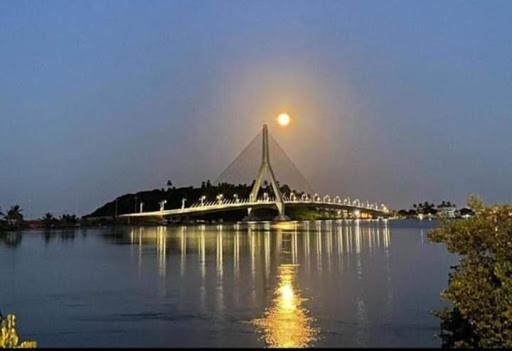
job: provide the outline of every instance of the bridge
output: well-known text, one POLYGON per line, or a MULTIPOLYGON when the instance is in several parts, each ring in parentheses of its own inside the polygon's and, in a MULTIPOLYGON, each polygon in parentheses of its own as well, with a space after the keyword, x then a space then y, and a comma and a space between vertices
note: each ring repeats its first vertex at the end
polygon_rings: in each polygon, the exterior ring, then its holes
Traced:
POLYGON ((253 214, 253 209, 266 208, 277 209, 278 215, 274 220, 279 221, 289 220, 284 209, 296 207, 313 207, 319 210, 336 211, 338 215, 345 217, 358 218, 363 215, 368 215, 372 217, 385 217, 390 213, 386 205, 360 201, 356 199, 344 198, 343 201, 339 195, 334 196, 328 195, 321 196, 317 193, 313 194, 303 193, 299 195, 292 192, 288 194, 282 194, 270 162, 269 135, 266 123, 262 130, 262 158, 249 198, 241 199, 236 196, 232 199, 225 199, 222 194, 218 194, 215 201, 208 201, 204 195, 189 207, 185 207, 185 201, 181 202, 183 207, 175 209, 165 209, 165 201, 160 202, 160 210, 143 212, 141 207, 141 212, 124 214, 118 216, 121 218, 166 217, 196 216, 210 213, 240 210, 247 210, 247 216, 243 219, 248 221, 257 219, 253 214), (273 198, 266 192, 259 196, 260 189, 265 177, 269 180, 274 194, 273 198))

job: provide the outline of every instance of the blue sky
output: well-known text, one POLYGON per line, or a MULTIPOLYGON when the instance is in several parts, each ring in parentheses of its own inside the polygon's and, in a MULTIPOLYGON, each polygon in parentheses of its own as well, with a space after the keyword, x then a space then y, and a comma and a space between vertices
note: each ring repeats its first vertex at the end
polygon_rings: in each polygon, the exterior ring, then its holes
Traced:
POLYGON ((203 179, 214 179, 260 129, 262 123, 269 122, 273 134, 317 190, 389 203, 392 207, 410 206, 413 202, 451 200, 462 205, 471 191, 489 202, 511 202, 512 193, 512 138, 512 32, 511 1, 61 1, 0 1, 0 207, 19 203, 30 218, 48 212, 85 214, 122 193, 162 187, 169 178, 177 185, 199 184, 203 179), (281 110, 291 113, 294 122, 285 131, 276 127, 272 121, 281 110))

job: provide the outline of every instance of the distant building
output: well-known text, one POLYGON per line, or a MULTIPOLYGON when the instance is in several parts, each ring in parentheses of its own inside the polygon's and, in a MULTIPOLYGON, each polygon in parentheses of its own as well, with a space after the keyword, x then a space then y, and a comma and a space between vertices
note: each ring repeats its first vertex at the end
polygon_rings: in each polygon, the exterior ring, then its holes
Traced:
POLYGON ((453 206, 442 206, 438 207, 438 215, 441 217, 453 218, 457 217, 457 207, 452 205, 453 206))
POLYGON ((473 210, 469 208, 465 207, 461 209, 460 209, 459 213, 461 217, 467 219, 471 217, 475 214, 473 210))

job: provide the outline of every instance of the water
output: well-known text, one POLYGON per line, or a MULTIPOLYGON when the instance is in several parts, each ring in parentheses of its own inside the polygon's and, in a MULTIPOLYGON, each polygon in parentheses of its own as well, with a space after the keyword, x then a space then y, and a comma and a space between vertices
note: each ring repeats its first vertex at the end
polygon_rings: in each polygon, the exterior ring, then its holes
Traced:
POLYGON ((376 347, 405 346, 437 347, 441 344, 435 336, 439 329, 439 322, 430 312, 443 305, 438 295, 447 284, 448 270, 456 260, 443 246, 430 243, 425 236, 435 223, 426 221, 378 222, 317 221, 306 222, 206 225, 175 227, 129 227, 69 230, 45 232, 33 231, 0 236, 0 310, 17 314, 18 331, 23 339, 36 339, 40 347, 89 346, 219 347, 304 346, 376 347))

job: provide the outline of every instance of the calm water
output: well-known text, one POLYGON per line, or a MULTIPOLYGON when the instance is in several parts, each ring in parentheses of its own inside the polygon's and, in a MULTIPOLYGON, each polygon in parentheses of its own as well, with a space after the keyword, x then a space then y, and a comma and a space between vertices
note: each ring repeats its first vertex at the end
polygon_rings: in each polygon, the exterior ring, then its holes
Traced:
POLYGON ((37 340, 40 346, 208 346, 212 347, 311 346, 439 346, 437 319, 429 313, 442 305, 438 293, 446 286, 449 267, 456 259, 441 246, 430 243, 425 236, 434 225, 430 222, 355 222, 319 221, 307 222, 208 225, 203 226, 83 229, 67 231, 29 232, 0 236, 0 310, 17 314, 20 336, 37 340))

